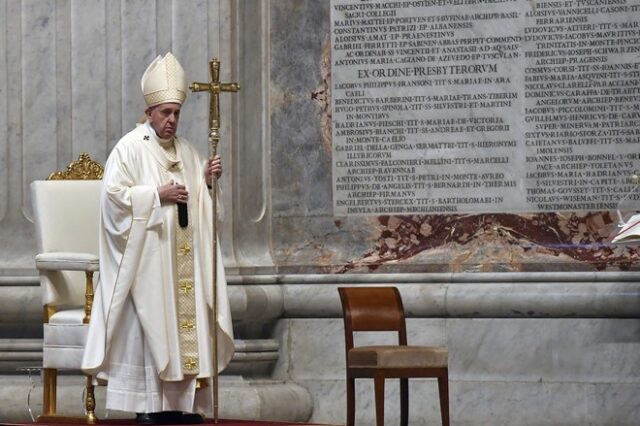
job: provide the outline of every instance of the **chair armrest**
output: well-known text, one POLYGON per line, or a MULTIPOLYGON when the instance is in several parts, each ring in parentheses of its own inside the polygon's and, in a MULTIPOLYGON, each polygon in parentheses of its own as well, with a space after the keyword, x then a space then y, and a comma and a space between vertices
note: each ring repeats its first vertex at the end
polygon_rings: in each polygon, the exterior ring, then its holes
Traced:
POLYGON ((48 252, 38 254, 35 258, 36 268, 40 271, 41 283, 43 290, 44 314, 45 322, 48 322, 56 311, 56 306, 75 301, 73 286, 64 285, 56 286, 56 283, 60 284, 64 283, 64 279, 61 280, 62 274, 67 274, 71 271, 84 272, 86 277, 84 295, 84 309, 85 315, 83 323, 88 324, 90 320, 90 316, 94 297, 93 280, 93 273, 99 270, 99 259, 97 255, 79 252, 48 252))
POLYGON ((35 260, 37 270, 54 271, 97 271, 99 268, 99 259, 97 255, 88 253, 66 252, 49 252, 36 255, 35 260))

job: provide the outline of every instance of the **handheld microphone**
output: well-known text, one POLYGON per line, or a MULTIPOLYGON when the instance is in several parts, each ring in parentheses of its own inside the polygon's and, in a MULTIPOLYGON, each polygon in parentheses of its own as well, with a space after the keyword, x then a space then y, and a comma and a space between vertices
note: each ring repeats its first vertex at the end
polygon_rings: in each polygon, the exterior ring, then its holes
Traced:
POLYGON ((185 228, 188 226, 188 207, 186 203, 177 203, 178 209, 178 220, 180 227, 185 228))
POLYGON ((186 228, 188 225, 188 204, 185 202, 179 202, 177 203, 178 215, 178 222, 181 228, 186 228))

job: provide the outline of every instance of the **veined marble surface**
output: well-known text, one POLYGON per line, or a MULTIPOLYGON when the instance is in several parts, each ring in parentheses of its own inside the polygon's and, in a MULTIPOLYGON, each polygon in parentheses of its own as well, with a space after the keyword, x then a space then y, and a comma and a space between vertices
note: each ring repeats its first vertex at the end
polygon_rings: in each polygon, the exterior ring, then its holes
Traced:
POLYGON ((331 169, 331 50, 329 44, 329 2, 309 1, 305 2, 280 1, 271 3, 271 88, 273 245, 275 263, 280 271, 293 273, 313 270, 324 273, 365 272, 456 272, 632 270, 637 269, 639 254, 636 247, 613 246, 607 241, 617 224, 617 217, 610 211, 565 213, 423 215, 366 217, 333 217, 332 212, 331 169))
MULTIPOLYGON (((408 322, 410 344, 447 344, 450 356, 450 404, 451 422, 455 425, 544 425, 567 426, 588 424, 597 425, 634 425, 640 413, 637 397, 640 386, 639 366, 640 360, 640 331, 636 319, 621 320, 611 319, 415 319, 408 322)), ((279 323, 278 331, 282 333, 283 344, 292 355, 277 367, 276 374, 286 374, 310 390, 316 407, 311 422, 343 423, 345 417, 344 340, 341 319, 290 319, 279 323)), ((440 424, 437 385, 433 379, 410 379, 410 425, 440 424)), ((373 385, 372 380, 356 380, 357 424, 374 425, 373 385)), ((388 380, 386 387, 386 421, 392 424, 397 421, 399 396, 397 381, 388 380)), ((362 343, 387 343, 387 339, 362 339, 362 343)))
MULTIPOLYGON (((0 205, 0 276, 21 275, 34 269, 35 244, 29 187, 33 180, 46 178, 51 172, 63 169, 82 152, 87 152, 102 165, 118 139, 132 128, 143 115, 145 106, 140 87, 140 79, 148 64, 158 55, 172 50, 181 62, 190 81, 206 81, 210 78, 208 62, 213 56, 221 59, 220 81, 228 81, 232 68, 230 19, 220 19, 220 15, 233 18, 231 1, 225 0, 158 1, 154 0, 136 1, 8 0, 0 4, 0 183, 3 195, 0 205)), ((196 146, 204 157, 208 152, 208 94, 188 94, 178 131, 196 146)), ((221 99, 223 137, 231 138, 230 100, 221 99)), ((226 157, 231 171, 230 142, 219 150, 226 157)), ((228 189, 223 196, 225 204, 231 205, 228 189)), ((223 185, 230 187, 232 180, 229 172, 223 185)), ((233 223, 230 215, 225 223, 233 223)))
MULTIPOLYGON (((337 424, 344 422, 344 333, 337 287, 347 285, 397 285, 402 294, 408 319, 409 344, 447 345, 450 355, 450 405, 453 424, 474 425, 633 425, 639 413, 636 396, 640 388, 640 290, 636 273, 599 273, 573 274, 469 274, 432 276, 428 274, 339 275, 333 276, 248 276, 231 278, 229 293, 239 354, 227 373, 247 376, 241 382, 225 380, 221 383, 225 415, 243 415, 266 419, 298 419, 337 424), (281 405, 266 404, 272 397, 276 401, 295 399, 296 403, 281 405), (235 404, 236 398, 249 398, 249 406, 235 404)), ((39 352, 34 345, 40 326, 40 304, 36 286, 0 286, 0 324, 5 338, 0 344, 0 366, 4 371, 37 364, 39 352)), ((414 380, 411 385, 411 414, 413 426, 439 421, 436 386, 434 380, 414 380)), ((0 410, 0 418, 26 420, 25 402, 29 387, 26 375, 0 376, 0 382, 15 387, 5 399, 15 402, 0 410)), ((357 385, 358 424, 373 424, 372 382, 363 380, 357 385)), ((387 400, 388 421, 395 421, 397 412, 397 385, 389 381, 387 400)), ((380 336, 363 333, 357 336, 356 344, 392 343, 392 336, 386 333, 380 336)), ((78 388, 68 384, 62 391, 64 395, 80 394, 78 388)), ((36 407, 41 400, 34 395, 36 407)))
MULTIPOLYGON (((242 289, 230 295, 239 338, 279 340, 279 359, 269 378, 304 387, 314 400, 312 420, 342 424, 344 417, 343 341, 337 285, 401 284, 410 321, 411 341, 446 343, 451 351, 451 410, 454 425, 632 425, 639 417, 638 279, 620 275, 620 270, 637 269, 637 248, 608 246, 605 239, 615 223, 610 211, 576 215, 496 215, 348 218, 331 216, 331 163, 328 56, 329 2, 325 0, 162 0, 121 1, 9 0, 0 3, 0 189, 0 329, 4 338, 32 340, 40 331, 41 309, 33 260, 36 251, 28 184, 64 167, 86 149, 102 163, 117 140, 136 123, 144 108, 138 82, 146 66, 156 55, 173 49, 192 80, 208 80, 208 60, 215 55, 222 60, 221 81, 240 81, 240 93, 221 96, 224 174, 222 181, 221 242, 232 288, 242 289)), ((207 154, 207 98, 189 93, 179 131, 207 154)), ((438 423, 435 384, 425 381, 412 385, 412 424, 438 423)), ((251 402, 250 415, 274 415, 260 410, 269 398, 300 401, 304 410, 305 394, 281 388, 261 394, 242 382, 243 394, 251 402)), ((21 410, 28 386, 25 376, 1 376, 5 410, 21 410)), ((358 384, 358 410, 363 424, 372 424, 371 385, 358 384)), ((387 413, 394 415, 396 389, 390 384, 387 413)))
MULTIPOLYGON (((0 55, 0 148, 0 185, 6 189, 0 208, 0 240, 11 244, 11 250, 0 250, 0 275, 11 275, 10 269, 33 269, 34 241, 28 184, 64 167, 85 150, 102 163, 118 139, 135 125, 144 110, 139 78, 154 56, 172 50, 178 56, 190 80, 208 80, 208 60, 215 56, 222 60, 221 81, 239 81, 242 88, 238 94, 221 94, 222 122, 220 152, 226 167, 222 185, 221 242, 230 273, 458 272, 635 270, 639 254, 636 247, 612 246, 606 241, 618 222, 612 212, 511 214, 382 216, 378 217, 332 217, 329 2, 314 0, 247 1, 238 3, 227 0, 156 1, 146 0, 131 2, 51 0, 33 1, 8 0, 2 4, 0 55)), ((207 140, 208 95, 188 93, 179 131, 205 155, 208 151, 207 140)))

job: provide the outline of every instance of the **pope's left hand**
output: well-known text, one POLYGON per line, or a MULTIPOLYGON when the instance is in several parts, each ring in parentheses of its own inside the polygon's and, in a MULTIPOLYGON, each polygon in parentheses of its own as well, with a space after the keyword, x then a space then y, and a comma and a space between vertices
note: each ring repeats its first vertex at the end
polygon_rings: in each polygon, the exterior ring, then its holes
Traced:
POLYGON ((220 156, 218 154, 213 158, 208 158, 205 168, 205 180, 209 186, 212 182, 212 175, 215 175, 216 179, 219 179, 222 173, 222 165, 220 156))

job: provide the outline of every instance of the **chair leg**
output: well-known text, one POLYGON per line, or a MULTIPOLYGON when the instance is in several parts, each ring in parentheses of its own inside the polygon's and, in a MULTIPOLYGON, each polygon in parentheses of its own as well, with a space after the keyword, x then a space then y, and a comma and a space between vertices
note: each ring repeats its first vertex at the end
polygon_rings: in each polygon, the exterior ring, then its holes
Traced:
POLYGON ((400 422, 401 426, 408 426, 409 401, 408 394, 408 378, 401 378, 400 381, 400 422))
POLYGON ((355 426, 355 379, 348 377, 347 380, 346 396, 347 402, 347 421, 346 426, 355 426))
POLYGON ((443 374, 438 376, 438 381, 439 395, 442 424, 444 426, 449 426, 450 422, 449 415, 449 405, 448 382, 448 369, 446 369, 443 374))
POLYGON ((45 416, 55 415, 56 411, 56 404, 57 374, 57 370, 50 368, 44 368, 43 371, 43 408, 42 415, 45 416))
POLYGON ((380 373, 376 373, 374 380, 375 407, 376 415, 376 426, 384 426, 384 411, 385 389, 385 378, 380 373))
POLYGON ((91 375, 86 375, 86 392, 85 405, 87 421, 88 424, 97 424, 98 420, 95 414, 95 404, 94 387, 91 375))

